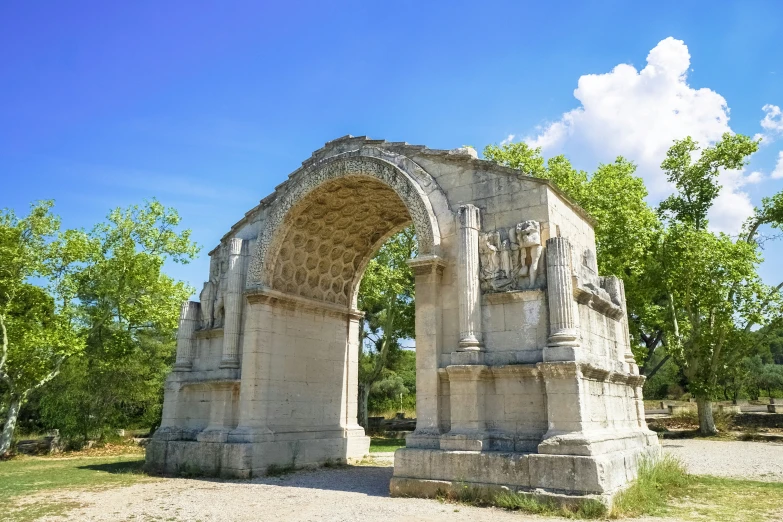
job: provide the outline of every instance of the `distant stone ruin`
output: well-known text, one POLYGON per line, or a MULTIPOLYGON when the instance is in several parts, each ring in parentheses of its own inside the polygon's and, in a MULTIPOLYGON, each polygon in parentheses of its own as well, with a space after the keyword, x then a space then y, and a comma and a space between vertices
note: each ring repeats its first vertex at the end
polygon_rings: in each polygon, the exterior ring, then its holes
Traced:
POLYGON ((622 280, 598 275, 591 219, 549 182, 477 158, 474 149, 439 150, 350 136, 329 142, 231 228, 212 252, 209 276, 198 302, 187 302, 182 307, 175 368, 166 383, 163 422, 147 449, 147 468, 172 474, 182 470, 239 478, 264 474, 270 466, 304 466, 363 457, 368 451, 369 439, 357 421, 357 397, 360 311, 356 309, 357 292, 365 266, 387 238, 412 223, 418 240, 418 257, 409 262, 415 275, 417 395, 417 427, 396 455, 391 494, 428 497, 455 484, 499 486, 546 495, 608 499, 634 478, 639 458, 660 453, 656 435, 646 427, 642 399, 642 378, 631 353, 622 280))

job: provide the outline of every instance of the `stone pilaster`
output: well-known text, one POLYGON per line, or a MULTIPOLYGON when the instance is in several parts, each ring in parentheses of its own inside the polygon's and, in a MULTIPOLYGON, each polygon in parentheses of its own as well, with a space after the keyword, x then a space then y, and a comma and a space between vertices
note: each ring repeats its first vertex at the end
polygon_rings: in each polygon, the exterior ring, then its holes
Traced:
POLYGON ((240 381, 230 380, 224 381, 213 381, 208 384, 206 390, 210 397, 210 414, 208 426, 201 432, 197 436, 197 440, 203 442, 227 442, 230 431, 233 427, 236 415, 236 409, 238 401, 239 389, 240 381))
POLYGON ((177 337, 176 359, 174 366, 174 371, 190 371, 192 367, 192 363, 194 352, 194 333, 198 322, 200 306, 198 302, 186 301, 182 304, 177 337))
POLYGON ((480 451, 489 449, 489 436, 486 425, 486 409, 485 400, 487 383, 491 378, 491 373, 488 366, 477 364, 451 365, 446 367, 449 383, 450 407, 450 431, 442 436, 440 442, 440 449, 462 451, 480 451))
POLYGON ((241 256, 243 239, 234 238, 229 241, 228 248, 227 289, 225 299, 225 318, 222 361, 219 367, 223 368, 239 368, 239 344, 242 306, 242 260, 241 256))
POLYGON ((574 347, 579 345, 575 300, 573 296, 573 286, 571 264, 571 247, 569 241, 561 236, 547 240, 546 264, 547 268, 547 281, 550 327, 550 335, 547 342, 548 347, 574 347))
POLYGON ((415 310, 416 316, 416 430, 405 439, 407 447, 438 448, 440 439, 439 419, 440 420, 439 403, 440 389, 438 371, 438 359, 441 352, 442 326, 442 305, 440 301, 440 290, 445 263, 442 258, 434 255, 416 257, 408 262, 414 274, 415 280, 416 302, 415 310))
POLYGON ((480 287, 479 286, 479 247, 480 213, 478 207, 469 204, 459 206, 458 215, 458 238, 459 236, 457 275, 459 299, 459 326, 460 330, 459 351, 479 351, 482 347, 480 287))

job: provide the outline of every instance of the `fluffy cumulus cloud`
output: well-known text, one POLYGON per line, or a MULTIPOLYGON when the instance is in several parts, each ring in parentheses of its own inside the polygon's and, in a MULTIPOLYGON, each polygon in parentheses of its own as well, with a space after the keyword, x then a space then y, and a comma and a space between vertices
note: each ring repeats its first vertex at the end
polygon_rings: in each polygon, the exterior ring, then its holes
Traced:
MULTIPOLYGON (((565 113, 560 119, 545 126, 538 135, 525 139, 530 145, 542 147, 547 154, 565 151, 574 159, 589 157, 604 162, 611 161, 620 154, 636 162, 655 202, 672 191, 659 167, 674 139, 690 136, 704 147, 719 140, 723 133, 730 132, 728 107, 725 98, 709 88, 694 88, 686 81, 692 58, 684 41, 669 37, 658 43, 648 54, 646 66, 639 70, 628 64, 617 65, 610 73, 582 75, 574 94, 582 106, 565 113)), ((716 229, 735 233, 753 209, 750 199, 742 189, 745 184, 762 180, 762 173, 727 172, 722 174, 721 181, 724 187, 711 213, 711 222, 716 229)), ((764 106, 770 127, 764 127, 767 132, 781 123, 778 107, 764 106)))
POLYGON ((783 179, 783 151, 779 151, 776 166, 771 174, 771 178, 776 179, 783 179))
POLYGON ((764 111, 765 115, 761 122, 761 127, 771 134, 778 134, 783 133, 783 113, 779 107, 771 104, 767 104, 762 107, 762 111, 764 111))

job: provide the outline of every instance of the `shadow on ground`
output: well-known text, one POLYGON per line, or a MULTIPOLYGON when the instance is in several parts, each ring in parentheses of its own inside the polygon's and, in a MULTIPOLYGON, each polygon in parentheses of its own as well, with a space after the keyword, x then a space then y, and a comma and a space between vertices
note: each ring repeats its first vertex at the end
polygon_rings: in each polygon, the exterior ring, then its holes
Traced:
MULTIPOLYGON (((208 482, 236 482, 250 484, 260 484, 287 487, 361 493, 369 496, 382 497, 389 497, 389 483, 393 473, 393 466, 353 466, 349 465, 332 468, 302 469, 278 476, 262 476, 247 480, 235 480, 193 476, 167 476, 173 480, 184 479, 208 482)), ((88 470, 117 474, 143 474, 144 459, 124 462, 85 465, 78 468, 88 470)))
POLYGON ((80 466, 76 469, 80 469, 105 472, 113 474, 122 474, 133 473, 138 474, 143 473, 143 469, 145 461, 142 459, 137 460, 112 463, 95 464, 80 466))

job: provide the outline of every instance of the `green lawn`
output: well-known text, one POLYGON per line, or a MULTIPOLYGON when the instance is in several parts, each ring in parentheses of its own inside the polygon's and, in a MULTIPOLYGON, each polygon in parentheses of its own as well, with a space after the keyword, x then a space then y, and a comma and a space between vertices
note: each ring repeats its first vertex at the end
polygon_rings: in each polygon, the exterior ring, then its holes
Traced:
POLYGON ((371 453, 384 452, 392 452, 402 447, 405 447, 405 439, 374 437, 371 439, 370 450, 371 453))
POLYGON ((77 506, 72 503, 60 501, 38 501, 31 503, 24 502, 25 496, 43 491, 67 489, 84 490, 106 487, 127 485, 144 480, 154 480, 142 473, 143 454, 103 457, 84 457, 70 458, 22 457, 0 463, 0 521, 12 521, 20 522, 31 521, 43 516, 58 514, 77 506))
POLYGON ((707 520, 737 522, 758 522, 783 519, 783 482, 763 482, 720 478, 705 476, 695 476, 685 496, 669 504, 660 514, 682 520, 702 521, 707 520))

